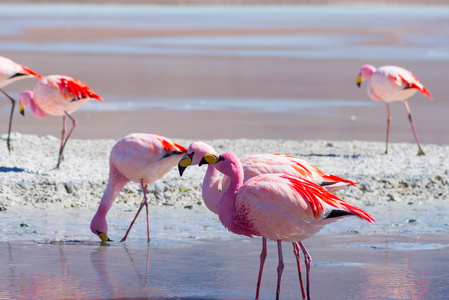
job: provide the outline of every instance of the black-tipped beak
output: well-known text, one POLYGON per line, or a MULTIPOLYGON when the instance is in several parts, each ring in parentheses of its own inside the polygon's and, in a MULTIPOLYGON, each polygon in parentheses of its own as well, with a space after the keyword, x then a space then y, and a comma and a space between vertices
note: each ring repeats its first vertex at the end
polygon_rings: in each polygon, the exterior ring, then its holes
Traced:
POLYGON ((111 242, 114 240, 109 239, 109 238, 106 233, 98 232, 97 234, 103 243, 104 242, 111 242))
POLYGON ((359 74, 356 80, 356 83, 359 88, 361 87, 361 85, 362 79, 361 74, 359 74))
POLYGON ((206 164, 213 164, 213 165, 217 163, 217 162, 221 160, 221 156, 217 154, 208 154, 204 155, 199 164, 199 166, 206 164))
POLYGON ((181 159, 178 164, 178 170, 181 178, 186 168, 191 164, 194 153, 195 152, 193 152, 189 154, 185 154, 181 159))
POLYGON ((21 104, 20 103, 19 110, 20 114, 23 116, 25 116, 25 110, 23 105, 21 104))

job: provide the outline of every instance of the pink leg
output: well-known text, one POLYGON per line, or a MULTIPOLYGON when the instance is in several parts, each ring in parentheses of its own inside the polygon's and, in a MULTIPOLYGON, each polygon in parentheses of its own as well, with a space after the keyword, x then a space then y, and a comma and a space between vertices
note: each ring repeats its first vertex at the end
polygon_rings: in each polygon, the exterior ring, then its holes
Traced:
POLYGON ((409 120, 411 124, 412 128, 416 141, 418 145, 419 150, 417 155, 425 155, 425 154, 421 147, 418 136, 413 123, 411 113, 408 104, 406 100, 404 100, 404 102, 408 115, 409 120))
POLYGON ((263 237, 262 250, 260 256, 260 265, 258 278, 256 290, 256 294, 255 298, 256 300, 259 299, 260 290, 261 284, 262 275, 264 266, 265 260, 267 256, 267 241, 265 237, 263 237))
POLYGON ((305 258, 306 274, 307 281, 306 285, 307 293, 307 299, 310 300, 310 272, 312 259, 310 255, 304 245, 302 241, 299 241, 298 243, 303 253, 305 258))
POLYGON ((277 285, 276 296, 276 300, 279 300, 280 295, 281 281, 282 275, 284 268, 283 257, 282 253, 282 249, 281 240, 277 240, 278 248, 279 261, 277 269, 278 274, 277 285))
POLYGON ((67 142, 71 135, 77 124, 77 123, 66 111, 65 114, 63 117, 63 127, 61 140, 61 144, 59 153, 58 162, 56 168, 59 168, 60 164, 63 159, 63 151, 65 147, 67 142), (65 115, 71 119, 72 123, 72 127, 66 139, 64 140, 65 135, 66 131, 66 126, 65 115))
POLYGON ((1 92, 10 100, 12 105, 10 115, 8 132, 7 143, 7 147, 10 154, 12 149, 10 143, 10 135, 12 126, 13 114, 16 102, 16 100, 14 99, 1 89, 0 88, 0 92, 1 92))
POLYGON ((295 242, 296 243, 292 243, 293 247, 293 250, 296 258, 298 273, 300 285, 302 296, 303 299, 306 299, 306 296, 303 282, 302 277, 301 269, 300 254, 300 248, 299 244, 295 242))
POLYGON ((127 241, 126 240, 126 239, 133 225, 141 211, 144 205, 146 207, 147 215, 147 233, 148 243, 150 242, 149 231, 149 227, 148 210, 147 191, 147 185, 144 185, 142 180, 141 179, 141 184, 144 196, 139 208, 127 231, 126 232, 125 236, 122 238, 121 242, 127 241))
POLYGON ((390 110, 389 107, 389 103, 386 103, 388 117, 387 118, 387 127, 386 144, 386 149, 385 154, 389 153, 388 152, 389 135, 390 126, 391 120, 390 110))

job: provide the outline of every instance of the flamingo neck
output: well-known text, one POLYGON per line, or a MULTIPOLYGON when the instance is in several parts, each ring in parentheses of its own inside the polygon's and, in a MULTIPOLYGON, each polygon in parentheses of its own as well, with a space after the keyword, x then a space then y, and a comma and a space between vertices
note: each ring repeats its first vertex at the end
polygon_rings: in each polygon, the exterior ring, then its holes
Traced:
POLYGON ((208 165, 208 167, 203 181, 202 194, 203 200, 207 208, 214 213, 218 215, 218 204, 223 193, 219 189, 219 183, 220 175, 219 171, 215 169, 213 165, 208 165))
POLYGON ((107 233, 107 229, 106 216, 112 205, 114 201, 124 186, 129 180, 117 170, 115 166, 112 163, 110 167, 109 180, 107 186, 103 195, 96 213, 91 222, 91 231, 97 235, 97 231, 107 233))
POLYGON ((243 184, 243 170, 235 170, 235 168, 231 174, 224 174, 229 176, 230 182, 229 186, 223 194, 218 205, 218 212, 219 218, 223 225, 231 231, 237 234, 245 234, 239 229, 242 229, 238 225, 236 210, 236 200, 237 194, 239 190, 243 184))
POLYGON ((41 109, 34 101, 34 93, 31 91, 24 91, 20 93, 19 98, 19 102, 25 107, 30 106, 31 113, 37 118, 42 118, 47 116, 48 114, 41 109))

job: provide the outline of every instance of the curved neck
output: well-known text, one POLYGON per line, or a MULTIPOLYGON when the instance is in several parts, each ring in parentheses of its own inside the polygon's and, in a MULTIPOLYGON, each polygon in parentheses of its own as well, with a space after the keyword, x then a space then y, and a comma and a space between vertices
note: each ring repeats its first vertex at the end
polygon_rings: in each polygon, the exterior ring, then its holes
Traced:
POLYGON ((215 169, 213 165, 208 165, 208 167, 203 181, 202 194, 203 200, 207 208, 214 213, 218 215, 218 204, 223 193, 219 189, 218 185, 219 187, 220 172, 215 169))
POLYGON ((223 194, 218 205, 218 210, 219 218, 223 225, 231 231, 240 235, 240 231, 235 228, 236 204, 236 197, 239 190, 243 184, 243 170, 235 170, 232 174, 228 175, 230 180, 230 184, 226 190, 223 194))
POLYGON ((115 166, 111 164, 110 169, 109 176, 109 180, 107 186, 103 195, 100 202, 96 215, 100 216, 105 218, 113 203, 124 186, 129 180, 118 171, 115 166))
POLYGON ((33 92, 29 91, 23 91, 19 96, 19 101, 23 106, 24 107, 30 106, 30 109, 33 115, 37 118, 42 118, 47 116, 48 114, 41 109, 34 101, 34 96, 33 92))

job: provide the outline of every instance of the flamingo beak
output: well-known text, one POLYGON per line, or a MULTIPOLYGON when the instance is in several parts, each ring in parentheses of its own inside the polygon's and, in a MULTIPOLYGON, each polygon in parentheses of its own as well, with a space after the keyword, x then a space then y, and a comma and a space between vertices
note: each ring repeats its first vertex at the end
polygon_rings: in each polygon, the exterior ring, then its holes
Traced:
POLYGON ((359 74, 356 80, 356 83, 359 88, 361 87, 361 85, 362 79, 361 74, 359 74))
POLYGON ((21 104, 20 103, 19 110, 20 114, 23 116, 25 116, 25 112, 24 114, 25 109, 23 105, 21 104))
POLYGON ((178 169, 180 176, 181 178, 183 174, 183 173, 187 167, 191 165, 192 161, 192 158, 194 153, 190 153, 192 154, 185 154, 181 159, 178 164, 178 169))
POLYGON ((109 239, 106 233, 99 232, 98 235, 102 242, 106 242, 111 241, 113 240, 109 239))
POLYGON ((214 165, 215 164, 220 160, 220 156, 217 154, 205 154, 199 164, 199 166, 203 165, 204 164, 210 164, 214 165))

